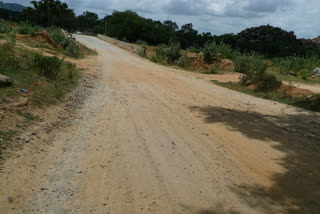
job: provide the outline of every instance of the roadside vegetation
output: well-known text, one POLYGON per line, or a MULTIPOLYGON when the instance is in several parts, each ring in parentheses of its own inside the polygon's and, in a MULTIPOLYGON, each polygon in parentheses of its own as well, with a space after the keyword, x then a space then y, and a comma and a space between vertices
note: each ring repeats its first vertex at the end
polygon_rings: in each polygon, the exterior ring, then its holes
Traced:
POLYGON ((45 56, 20 47, 16 47, 15 37, 0 46, 0 61, 2 62, 0 65, 1 74, 6 76, 12 79, 12 85, 0 88, 0 98, 5 100, 17 97, 21 97, 24 93, 29 95, 28 99, 39 106, 53 104, 58 100, 66 93, 76 85, 80 74, 75 65, 65 61, 55 56, 45 56), (23 88, 26 92, 18 91, 23 88))
POLYGON ((8 117, 4 120, 6 114, 10 113, 12 121, 24 119, 26 123, 30 124, 39 119, 33 115, 32 111, 38 109, 45 110, 47 106, 55 104, 61 101, 65 95, 73 90, 77 85, 81 76, 81 73, 74 63, 69 62, 71 58, 75 59, 94 54, 94 51, 78 43, 70 37, 66 36, 60 28, 54 27, 50 27, 46 28, 29 24, 25 22, 11 22, 0 18, 0 119, 3 123, 0 124, 0 160, 3 156, 3 150, 8 151, 17 145, 13 143, 13 138, 18 134, 18 130, 22 131, 13 124, 7 126, 8 121, 8 117))

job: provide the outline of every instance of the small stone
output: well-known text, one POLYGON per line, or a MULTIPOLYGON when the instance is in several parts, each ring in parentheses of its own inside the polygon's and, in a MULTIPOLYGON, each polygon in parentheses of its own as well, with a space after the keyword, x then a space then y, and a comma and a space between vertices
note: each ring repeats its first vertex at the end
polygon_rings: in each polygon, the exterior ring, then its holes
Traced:
POLYGON ((12 197, 8 197, 8 201, 9 203, 13 203, 13 201, 12 197))
POLYGON ((30 139, 26 138, 25 141, 27 143, 31 142, 30 141, 30 139))
POLYGON ((0 87, 8 86, 12 85, 12 79, 11 78, 4 75, 0 74, 0 87))

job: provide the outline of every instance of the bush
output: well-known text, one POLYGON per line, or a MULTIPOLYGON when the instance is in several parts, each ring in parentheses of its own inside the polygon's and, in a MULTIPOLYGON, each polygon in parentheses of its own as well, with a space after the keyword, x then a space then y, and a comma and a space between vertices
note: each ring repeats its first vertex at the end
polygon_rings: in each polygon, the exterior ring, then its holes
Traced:
POLYGON ((161 45, 157 47, 156 52, 157 58, 159 58, 161 62, 161 60, 165 60, 168 62, 166 63, 172 64, 178 59, 180 58, 181 54, 181 48, 180 43, 171 43, 167 46, 168 45, 161 45))
POLYGON ((266 70, 268 66, 267 65, 264 61, 264 57, 261 55, 253 53, 249 54, 243 54, 236 57, 234 61, 235 63, 235 71, 239 73, 244 73, 244 74, 251 70, 256 70, 260 71, 262 70, 266 70))
POLYGON ((186 65, 187 58, 186 60, 186 58, 181 56, 177 62, 177 66, 181 67, 185 67, 186 65))
POLYGON ((48 32, 49 32, 51 37, 57 42, 59 42, 62 46, 62 44, 64 41, 65 40, 66 40, 65 36, 60 28, 53 27, 49 27, 51 28, 48 28, 48 32))
POLYGON ((211 43, 206 43, 204 47, 203 53, 205 60, 207 63, 211 63, 213 59, 213 57, 217 56, 219 54, 224 58, 226 58, 232 60, 233 60, 239 56, 240 56, 240 52, 232 49, 232 46, 227 44, 222 43, 218 44, 214 41, 211 43))
POLYGON ((33 36, 37 35, 36 34, 40 29, 41 28, 31 26, 30 24, 23 22, 22 24, 21 22, 18 28, 18 33, 21 34, 27 34, 33 37, 33 36))
POLYGON ((179 59, 179 58, 181 55, 181 48, 180 43, 170 43, 168 47, 165 50, 165 57, 168 63, 170 64, 174 63, 175 60, 179 59))
POLYGON ((68 54, 70 54, 70 55, 78 57, 79 55, 79 48, 75 41, 71 38, 67 38, 69 39, 66 39, 63 46, 68 54))
POLYGON ((217 74, 218 73, 219 65, 215 65, 217 66, 211 66, 209 72, 207 73, 212 74, 217 74))
POLYGON ((156 54, 157 58, 162 59, 166 58, 165 57, 165 50, 167 47, 167 45, 161 44, 163 45, 159 45, 156 49, 156 54))
POLYGON ((210 64, 213 60, 213 57, 216 56, 217 52, 216 54, 216 49, 214 47, 211 43, 207 42, 204 46, 203 53, 204 58, 206 62, 210 64))
POLYGON ((63 64, 64 59, 60 60, 59 58, 55 57, 53 57, 43 56, 39 54, 35 54, 33 64, 36 69, 38 69, 40 75, 44 76, 52 80, 54 80, 58 77, 57 76, 61 70, 62 62, 63 64))
POLYGON ((13 30, 12 29, 5 20, 1 19, 0 20, 0 33, 9 33, 13 30))
POLYGON ((0 46, 0 70, 3 72, 7 70, 14 69, 15 69, 19 67, 19 61, 17 57, 15 55, 13 50, 7 47, 8 44, 4 44, 0 46))
POLYGON ((64 34, 60 28, 52 27, 48 28, 48 30, 50 33, 50 35, 58 44, 59 42, 64 49, 65 49, 66 53, 72 56, 78 57, 79 55, 79 48, 74 39, 72 38, 67 38, 64 34))
POLYGON ((147 50, 144 44, 139 51, 138 54, 142 57, 146 57, 147 55, 146 50, 147 50))
POLYGON ((147 46, 149 44, 145 41, 141 40, 137 40, 136 43, 137 44, 144 46, 147 46))
POLYGON ((288 74, 301 75, 303 79, 304 78, 308 78, 308 76, 312 75, 312 72, 315 68, 320 66, 320 60, 318 56, 300 57, 292 56, 294 57, 278 58, 274 59, 276 69, 277 68, 279 68, 280 72, 284 74, 288 74))
POLYGON ((255 54, 246 54, 236 58, 235 63, 236 61, 236 65, 235 70, 238 72, 245 74, 246 75, 241 76, 240 79, 240 84, 244 85, 245 86, 253 85, 255 86, 255 90, 263 92, 267 92, 274 91, 280 88, 282 82, 278 80, 275 76, 266 72, 268 67, 268 66, 264 60, 263 56, 255 54))

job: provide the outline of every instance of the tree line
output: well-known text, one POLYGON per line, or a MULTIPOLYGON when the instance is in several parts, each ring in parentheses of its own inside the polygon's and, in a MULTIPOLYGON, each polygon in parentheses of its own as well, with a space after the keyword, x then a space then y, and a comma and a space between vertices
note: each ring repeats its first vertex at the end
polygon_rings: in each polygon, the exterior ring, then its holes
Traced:
POLYGON ((168 44, 173 42, 179 43, 183 49, 190 48, 202 49, 207 42, 215 41, 217 44, 224 43, 243 52, 258 52, 263 54, 268 57, 279 57, 297 55, 320 54, 319 46, 307 40, 298 40, 293 32, 287 32, 279 28, 276 28, 268 25, 255 28, 246 29, 238 34, 226 34, 219 36, 213 36, 210 32, 200 33, 194 28, 192 23, 183 24, 180 28, 176 22, 170 20, 160 21, 145 18, 132 11, 128 10, 122 12, 116 11, 100 20, 97 14, 87 11, 77 17, 73 10, 68 7, 67 3, 64 3, 59 0, 41 0, 30 2, 34 6, 25 8, 17 19, 17 13, 8 13, 7 17, 15 20, 21 20, 35 25, 39 25, 44 27, 55 26, 63 28, 73 32, 78 31, 91 34, 106 34, 111 37, 130 42, 134 42, 142 40, 151 45, 168 44))

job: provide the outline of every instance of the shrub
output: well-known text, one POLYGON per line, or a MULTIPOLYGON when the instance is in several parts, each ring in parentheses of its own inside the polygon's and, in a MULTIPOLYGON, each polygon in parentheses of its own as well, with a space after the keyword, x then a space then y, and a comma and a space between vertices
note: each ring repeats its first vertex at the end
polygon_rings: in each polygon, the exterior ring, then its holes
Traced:
POLYGON ((21 34, 27 34, 33 37, 37 32, 38 30, 39 32, 39 28, 31 26, 30 24, 23 22, 21 23, 20 24, 18 28, 18 33, 21 34))
POLYGON ((236 58, 235 63, 236 61, 236 65, 235 70, 238 72, 245 74, 246 75, 241 76, 240 79, 240 84, 246 86, 250 85, 254 85, 256 90, 259 91, 264 92, 268 92, 277 90, 281 85, 282 84, 274 75, 266 73, 268 66, 264 60, 263 56, 259 55, 252 53, 254 54, 245 54, 241 56, 236 58))
POLYGON ((185 57, 181 56, 177 62, 177 66, 181 67, 185 67, 186 65, 186 61, 187 59, 185 57))
POLYGON ((301 75, 303 79, 304 78, 307 79, 311 74, 312 76, 312 72, 315 68, 320 66, 320 60, 318 56, 300 57, 292 56, 294 57, 278 58, 274 59, 276 69, 277 68, 279 68, 280 72, 284 74, 288 74, 301 75))
POLYGON ((161 60, 165 60, 168 62, 166 63, 172 64, 178 59, 180 58, 181 54, 181 48, 180 43, 171 43, 167 46, 168 45, 161 45, 157 47, 156 52, 157 58, 159 58, 161 62, 161 60))
POLYGON ((70 54, 70 55, 78 57, 79 55, 79 48, 75 41, 71 38, 67 38, 69 39, 65 40, 64 46, 63 46, 68 54, 70 54))
POLYGON ((158 58, 155 56, 151 56, 151 61, 154 62, 158 62, 158 58))
POLYGON ((61 44, 61 46, 65 49, 66 53, 72 56, 78 57, 79 55, 79 48, 74 39, 72 38, 67 38, 60 28, 52 27, 51 27, 47 29, 50 33, 50 35, 56 42, 61 44))
POLYGON ((213 59, 214 55, 215 57, 217 53, 216 54, 216 49, 214 47, 211 43, 207 42, 204 46, 203 53, 204 58, 207 63, 211 63, 213 59))
POLYGON ((147 46, 149 44, 145 41, 141 40, 137 40, 136 43, 137 44, 144 46, 147 46))
POLYGON ((203 53, 205 60, 207 63, 211 63, 213 59, 213 57, 217 56, 219 54, 224 58, 226 58, 232 60, 233 60, 239 56, 240 56, 240 52, 236 50, 233 50, 231 45, 222 43, 218 44, 214 41, 210 43, 206 43, 204 47, 203 53))
POLYGON ((257 91, 267 92, 272 91, 274 91, 280 88, 282 82, 276 78, 273 74, 268 74, 264 72, 262 73, 256 73, 253 78, 253 83, 255 86, 257 91))
POLYGON ((42 75, 50 79, 54 80, 58 77, 57 76, 61 70, 62 62, 63 64, 64 59, 60 60, 59 58, 55 57, 53 57, 43 56, 39 54, 35 54, 33 64, 36 69, 38 69, 40 75, 42 75))
POLYGON ((168 63, 171 64, 181 56, 181 48, 180 43, 170 43, 168 47, 165 50, 165 57, 168 63))
POLYGON ((13 30, 12 29, 5 20, 1 19, 0 20, 0 33, 9 33, 13 30))
POLYGON ((244 73, 242 74, 246 73, 246 71, 250 70, 250 57, 246 55, 242 55, 238 57, 235 60, 235 71, 239 73, 244 73))
POLYGON ((165 50, 167 47, 167 45, 161 44, 163 45, 159 45, 156 49, 156 54, 157 58, 162 59, 166 58, 165 57, 165 50))
POLYGON ((49 27, 51 28, 48 28, 48 30, 50 34, 50 35, 55 41, 60 43, 62 46, 62 44, 64 41, 65 40, 66 40, 65 36, 60 28, 53 27, 49 27))
POLYGON ((215 65, 217 66, 211 66, 209 72, 209 74, 216 74, 219 72, 217 72, 219 68, 219 65, 215 65))
POLYGON ((5 48, 9 50, 13 51, 16 44, 16 37, 15 33, 14 33, 10 35, 10 39, 6 41, 6 43, 4 45, 5 48))
POLYGON ((144 44, 139 51, 138 54, 142 57, 146 57, 147 55, 146 50, 147 50, 144 44))
POLYGON ((3 72, 7 70, 14 69, 19 67, 19 61, 17 57, 15 55, 13 50, 7 47, 8 44, 4 44, 0 46, 0 70, 3 72))

